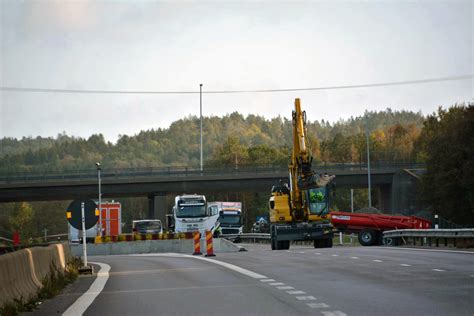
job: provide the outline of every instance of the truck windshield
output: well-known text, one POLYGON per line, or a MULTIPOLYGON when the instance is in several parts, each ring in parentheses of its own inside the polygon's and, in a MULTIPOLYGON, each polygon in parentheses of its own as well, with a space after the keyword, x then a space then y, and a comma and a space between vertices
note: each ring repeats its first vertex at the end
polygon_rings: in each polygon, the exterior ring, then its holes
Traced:
POLYGON ((205 217, 206 215, 206 209, 205 205, 180 205, 176 210, 176 217, 180 218, 195 217, 205 217))
POLYGON ((240 225, 241 221, 241 219, 239 215, 221 215, 219 219, 219 221, 221 224, 240 225))
POLYGON ((315 189, 311 189, 307 191, 307 198, 309 202, 309 206, 310 212, 313 215, 325 215, 329 212, 328 208, 327 191, 326 187, 322 187, 315 189))

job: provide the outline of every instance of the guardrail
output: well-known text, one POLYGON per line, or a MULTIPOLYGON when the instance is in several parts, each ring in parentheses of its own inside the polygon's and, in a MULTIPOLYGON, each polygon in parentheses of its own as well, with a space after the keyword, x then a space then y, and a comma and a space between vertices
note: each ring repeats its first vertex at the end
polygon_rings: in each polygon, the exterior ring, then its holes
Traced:
MULTIPOLYGON (((236 169, 226 168, 206 168, 200 171, 200 168, 184 166, 185 167, 157 167, 127 168, 109 169, 103 168, 101 171, 101 178, 105 179, 110 178, 158 176, 188 176, 199 175, 206 176, 232 174, 249 174, 276 173, 287 172, 287 166, 281 165, 263 165, 261 166, 240 166, 236 169)), ((13 182, 41 181, 54 180, 88 180, 97 178, 97 172, 94 168, 84 170, 72 170, 60 172, 54 171, 11 173, 4 173, 0 174, 0 182, 4 182, 8 183, 13 182)), ((317 170, 324 172, 335 171, 350 171, 363 170, 367 169, 367 164, 349 163, 326 163, 312 166, 317 170)), ((425 168, 424 164, 409 162, 385 162, 377 163, 371 163, 371 169, 412 168, 410 169, 425 168)))
POLYGON ((383 234, 383 243, 386 245, 392 245, 394 246, 403 244, 417 246, 434 246, 438 247, 441 245, 448 248, 449 246, 461 248, 466 247, 464 248, 474 247, 474 229, 470 228, 468 229, 409 229, 385 231, 383 234))

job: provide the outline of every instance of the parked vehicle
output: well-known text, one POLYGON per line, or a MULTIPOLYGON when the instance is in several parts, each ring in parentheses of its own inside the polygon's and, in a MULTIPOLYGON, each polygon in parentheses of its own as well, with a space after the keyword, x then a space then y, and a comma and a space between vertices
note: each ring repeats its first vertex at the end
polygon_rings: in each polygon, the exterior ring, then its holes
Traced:
MULTIPOLYGON (((382 242, 383 231, 387 230, 406 229, 429 229, 432 225, 431 221, 415 216, 396 216, 380 214, 352 213, 346 212, 331 212, 331 220, 334 227, 343 232, 350 233, 357 233, 360 244, 364 246, 380 245, 382 242)), ((387 239, 387 243, 391 243, 391 239, 387 239)))
POLYGON ((133 220, 132 223, 132 230, 133 234, 158 234, 163 233, 163 227, 161 221, 157 219, 146 219, 142 220, 133 220))
POLYGON ((205 195, 189 194, 175 196, 175 204, 173 208, 174 232, 191 232, 198 231, 202 234, 204 234, 206 230, 215 231, 217 220, 219 216, 217 204, 208 206, 205 195))

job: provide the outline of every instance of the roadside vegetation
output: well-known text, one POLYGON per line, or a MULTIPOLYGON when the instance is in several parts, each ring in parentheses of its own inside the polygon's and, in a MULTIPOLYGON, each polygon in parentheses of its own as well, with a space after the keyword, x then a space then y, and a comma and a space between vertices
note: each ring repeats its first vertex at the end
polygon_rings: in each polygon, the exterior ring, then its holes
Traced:
MULTIPOLYGON (((339 121, 333 124, 325 121, 307 121, 308 132, 315 164, 343 163, 356 165, 367 163, 366 130, 369 134, 371 163, 419 162, 426 164, 426 173, 422 175, 420 199, 425 205, 424 211, 435 212, 445 219, 464 226, 474 226, 474 189, 472 180, 474 176, 474 105, 459 104, 424 117, 421 113, 387 110, 379 112, 367 112, 362 116, 339 121)), ((199 118, 191 116, 172 123, 170 127, 148 130, 132 136, 121 135, 116 143, 107 142, 101 134, 91 136, 87 139, 61 134, 54 138, 26 137, 21 139, 7 138, 0 139, 0 175, 22 172, 60 172, 76 170, 88 170, 95 173, 95 162, 100 161, 104 169, 154 167, 199 166, 200 149, 199 118)), ((287 166, 292 134, 291 121, 280 117, 269 119, 251 114, 245 117, 235 112, 223 117, 205 117, 203 123, 203 134, 204 168, 242 168, 248 166, 262 165, 287 166)), ((20 231, 22 241, 43 236, 44 228, 48 228, 48 235, 64 233, 68 230, 64 213, 69 201, 51 201, 53 202, 13 203, 0 204, 0 231, 20 231)), ((217 194, 209 196, 209 200, 229 200, 242 201, 246 211, 245 226, 248 230, 257 216, 265 213, 270 187, 267 192, 217 194)), ((124 228, 127 233, 132 219, 146 218, 148 203, 147 198, 126 198, 117 200, 122 203, 124 228)), ((350 210, 349 189, 340 188, 332 205, 335 210, 350 210)), ((355 189, 353 207, 357 210, 367 206, 367 189, 355 189)), ((376 192, 372 192, 374 206, 378 205, 376 192)))

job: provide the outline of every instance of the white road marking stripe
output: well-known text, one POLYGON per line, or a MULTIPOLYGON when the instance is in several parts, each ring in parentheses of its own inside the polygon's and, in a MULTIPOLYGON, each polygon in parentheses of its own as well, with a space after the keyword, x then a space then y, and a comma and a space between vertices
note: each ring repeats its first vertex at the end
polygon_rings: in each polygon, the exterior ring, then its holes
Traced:
POLYGON ((331 255, 334 257, 338 257, 340 255, 335 254, 331 255))
POLYGON ((439 269, 432 269, 432 271, 440 272, 444 272, 447 270, 439 269))
POLYGON ((376 260, 372 260, 375 262, 384 262, 382 260, 374 259, 376 260))
POLYGON ((298 253, 303 254, 306 252, 303 251, 298 253))
POLYGON ((474 277, 474 275, 471 275, 471 277, 474 277))
POLYGON ((325 316, 346 316, 348 315, 340 311, 321 311, 321 313, 325 316))
POLYGON ((316 252, 318 253, 313 253, 316 255, 320 255, 322 253, 316 252))
POLYGON ((259 281, 264 282, 273 282, 276 280, 272 279, 262 279, 259 281))
POLYGON ((276 288, 280 290, 291 290, 295 288, 291 286, 290 286, 277 286, 276 288))
POLYGON ((315 300, 317 299, 313 296, 296 296, 296 300, 297 299, 301 301, 311 300, 315 300))
POLYGON ((274 283, 269 283, 269 285, 274 286, 280 286, 285 284, 281 282, 276 282, 274 283))
POLYGON ((291 291, 287 291, 287 293, 292 295, 301 294, 306 294, 306 292, 298 290, 289 290, 291 291))
POLYGON ((257 279, 267 279, 267 277, 265 276, 251 271, 237 266, 232 264, 212 259, 209 259, 201 257, 189 255, 182 255, 185 257, 192 258, 209 262, 225 267, 234 271, 248 276, 257 279))
POLYGON ((307 303, 308 306, 312 308, 329 308, 330 306, 324 303, 307 303))
POLYGON ((409 264, 400 264, 401 266, 408 267, 412 265, 409 264))
MULTIPOLYGON (((401 250, 418 251, 437 252, 459 253, 469 254, 474 255, 474 251, 464 251, 452 250, 432 249, 412 248, 408 248, 402 247, 404 248, 390 247, 376 247, 379 249, 401 250)), ((371 249, 375 249, 377 248, 373 248, 371 249)))
POLYGON ((359 259, 359 257, 351 257, 351 259, 359 259))
POLYGON ((72 304, 62 315, 69 316, 82 315, 93 302, 97 296, 101 293, 109 277, 110 266, 107 264, 96 262, 89 262, 91 263, 99 265, 100 269, 95 280, 91 285, 89 289, 72 304))

